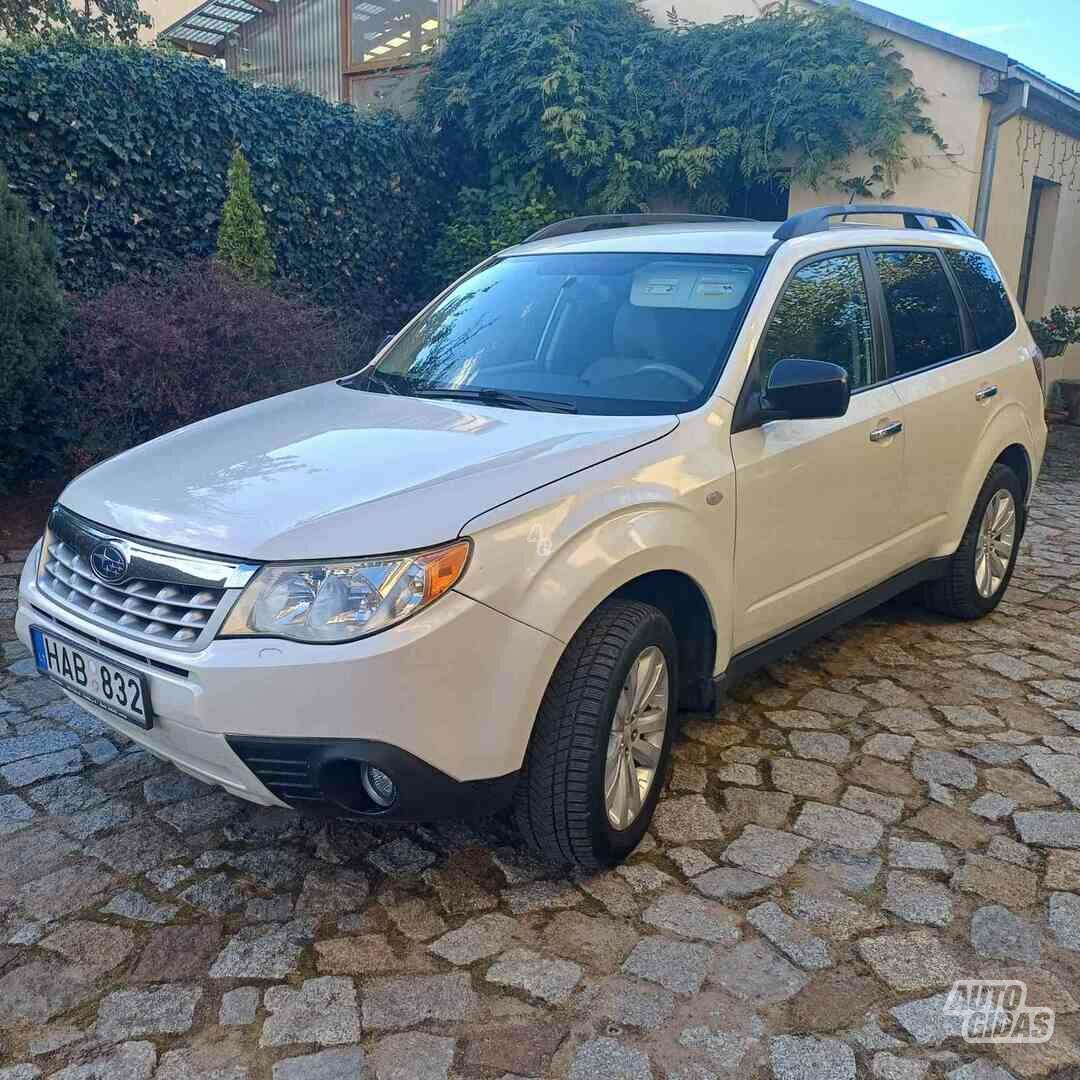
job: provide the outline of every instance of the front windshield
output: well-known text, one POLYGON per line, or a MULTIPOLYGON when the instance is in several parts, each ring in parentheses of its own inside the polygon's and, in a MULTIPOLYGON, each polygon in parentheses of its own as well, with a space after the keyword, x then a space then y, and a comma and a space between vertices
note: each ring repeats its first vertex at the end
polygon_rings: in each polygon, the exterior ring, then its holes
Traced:
POLYGON ((761 269, 762 258, 641 253, 523 255, 500 258, 471 275, 412 324, 379 361, 344 383, 359 389, 426 396, 474 398, 496 405, 613 414, 656 414, 686 411, 703 403, 724 365, 761 269))

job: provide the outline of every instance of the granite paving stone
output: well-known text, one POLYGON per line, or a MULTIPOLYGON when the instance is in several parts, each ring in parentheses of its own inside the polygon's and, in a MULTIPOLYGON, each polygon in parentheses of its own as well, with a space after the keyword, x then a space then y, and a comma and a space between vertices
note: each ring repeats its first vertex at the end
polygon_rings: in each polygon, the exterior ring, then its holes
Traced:
POLYGON ((775 884, 775 879, 752 871, 739 868, 717 867, 692 879, 691 885, 706 897, 722 901, 752 896, 768 889, 775 884))
POLYGON ((159 1035, 178 1034, 188 1031, 192 1026, 195 1008, 203 993, 201 987, 178 984, 166 984, 142 991, 124 990, 112 992, 102 1001, 98 1009, 95 1030, 100 1039, 115 1041, 151 1034, 159 1035))
POLYGON ((1026 844, 1059 848, 1080 849, 1080 812, 1074 811, 1019 811, 1013 814, 1013 821, 1020 835, 1020 839, 1026 844))
POLYGON ((855 1055, 850 1046, 840 1040, 813 1036, 779 1036, 770 1040, 769 1048, 772 1067, 776 1080, 855 1080, 856 1072, 855 1055))
POLYGON ((94 978, 112 970, 125 961, 136 948, 135 934, 129 929, 83 920, 74 920, 63 924, 38 942, 40 947, 57 953, 79 968, 88 977, 94 978))
POLYGON ((900 868, 934 871, 947 871, 950 867, 941 846, 930 842, 905 840, 899 837, 889 837, 888 860, 890 866, 900 868))
POLYGON ((1051 850, 1046 853, 1046 866, 1044 884, 1047 889, 1066 891, 1080 891, 1080 851, 1051 850))
POLYGON ((882 837, 883 827, 881 822, 869 816, 839 807, 830 806, 820 803, 810 802, 805 805, 794 826, 796 832, 813 839, 859 852, 868 851, 876 847, 882 837))
POLYGON ((648 1057, 644 1052, 610 1037, 601 1037, 584 1042, 578 1046, 568 1072, 569 1080, 652 1080, 653 1076, 648 1057))
POLYGON ((862 893, 873 887, 882 868, 882 860, 877 854, 863 853, 823 843, 811 852, 807 860, 808 868, 834 881, 848 892, 862 893))
POLYGON ((479 999, 466 972, 449 974, 408 976, 400 977, 379 977, 365 982, 362 1000, 362 1022, 365 1030, 393 1029, 408 1028, 425 1021, 466 1021, 478 1008, 479 999))
POLYGON ((58 960, 31 960, 26 963, 6 971, 0 978, 0 1030, 19 1021, 28 1021, 40 1024, 97 995, 93 985, 78 967, 58 960))
POLYGON ((16 794, 0 795, 0 835, 16 832, 28 827, 30 820, 35 816, 35 810, 22 798, 16 794))
POLYGON ((298 962, 304 945, 294 937, 289 928, 272 925, 268 927, 257 926, 242 928, 226 943, 208 970, 211 978, 240 978, 281 979, 298 970, 298 962))
POLYGON ((83 758, 80 749, 68 749, 33 757, 27 757, 0 768, 0 778, 13 788, 22 788, 44 779, 80 772, 83 767, 83 758))
POLYGON ((817 970, 832 967, 833 961, 827 943, 813 934, 788 915, 775 902, 766 902, 749 910, 746 916, 747 922, 767 938, 783 953, 801 967, 811 970, 817 970))
POLYGON ((955 958, 939 938, 931 932, 926 930, 907 933, 893 933, 861 939, 858 943, 858 953, 880 979, 896 991, 910 991, 927 990, 950 984, 960 974, 960 968, 955 958))
POLYGON ((770 771, 773 784, 776 788, 790 793, 799 798, 830 799, 836 795, 841 785, 839 773, 832 766, 819 761, 811 761, 787 758, 776 758, 771 762, 770 771))
POLYGON ((851 750, 850 740, 842 734, 801 731, 794 731, 789 736, 789 740, 796 755, 801 758, 830 763, 835 765, 844 763, 849 757, 851 750))
POLYGON ((886 894, 883 909, 896 915, 906 922, 941 927, 951 926, 953 916, 952 895, 944 885, 905 871, 896 870, 889 873, 886 879, 886 894))
POLYGON ((624 962, 621 969, 625 974, 638 976, 659 984, 673 992, 686 994, 698 992, 703 984, 713 958, 712 951, 704 944, 673 939, 657 935, 642 938, 624 962))
POLYGON ((769 945, 761 941, 745 941, 730 950, 725 950, 715 958, 709 974, 710 981, 733 996, 754 1006, 764 1006, 788 1000, 800 992, 808 983, 808 976, 778 953, 769 945))
POLYGON ((100 911, 105 914, 119 916, 136 921, 162 924, 171 921, 180 910, 179 905, 152 901, 136 890, 125 890, 112 898, 100 911))
POLYGON ((218 1020, 222 1026, 238 1026, 254 1023, 259 1005, 261 991, 256 986, 242 986, 225 992, 222 996, 218 1020))
POLYGON ((810 845, 809 841, 791 833, 748 824, 737 839, 728 845, 723 852, 724 859, 754 873, 773 878, 780 877, 792 868, 801 855, 810 845))
POLYGON ((487 970, 485 978, 487 982, 522 990, 530 996, 552 1004, 560 1004, 568 998, 582 978, 583 972, 579 964, 559 958, 549 958, 526 948, 516 948, 503 953, 487 970))
POLYGON ((968 853, 953 875, 951 885, 953 889, 977 894, 985 899, 998 902, 1012 908, 1022 909, 1034 905, 1038 896, 1038 878, 1035 873, 1015 865, 975 853, 968 853))
POLYGON ((740 934, 738 927, 740 919, 736 913, 711 900, 706 900, 695 896, 671 892, 660 897, 641 914, 642 921, 662 931, 666 931, 679 936, 712 943, 730 945, 739 940, 740 934))
POLYGON ((652 825, 652 831, 661 840, 682 843, 722 839, 724 832, 720 819, 703 795, 689 795, 660 801, 652 825))
POLYGON ((972 946, 980 956, 993 959, 1003 959, 1034 963, 1039 961, 1041 954, 1039 927, 1034 920, 1018 916, 1000 904, 991 904, 980 907, 972 914, 970 932, 972 946))
POLYGON ((1080 807, 1080 756, 1061 753, 1033 752, 1025 756, 1025 762, 1031 771, 1060 794, 1075 807, 1080 807))
POLYGON ((356 1080, 364 1075, 365 1057, 363 1049, 358 1047, 337 1047, 311 1054, 289 1057, 280 1060, 273 1065, 272 1080, 356 1080))
POLYGON ((593 1006, 597 1013, 617 1024, 649 1031, 662 1027, 670 1021, 676 1010, 676 999, 674 994, 663 986, 639 980, 615 976, 608 980, 602 986, 593 1006))
POLYGON ((149 1080, 155 1071, 158 1059, 157 1050, 152 1042, 140 1040, 123 1042, 119 1046, 93 1058, 88 1062, 70 1065, 52 1074, 51 1080, 149 1080))
POLYGON ((1049 927, 1059 947, 1080 953, 1080 895, 1067 892, 1055 892, 1049 896, 1048 917, 1049 927))
POLYGON ((373 1048, 370 1059, 376 1080, 447 1080, 454 1059, 455 1039, 422 1033, 404 1033, 384 1036, 373 1048))
POLYGON ((325 1046, 352 1043, 359 1039, 361 1031, 356 991, 352 979, 340 976, 323 976, 304 980, 299 987, 275 986, 265 990, 263 1005, 268 1015, 263 1024, 259 1045, 263 1047, 283 1046, 292 1043, 314 1043, 325 1046))

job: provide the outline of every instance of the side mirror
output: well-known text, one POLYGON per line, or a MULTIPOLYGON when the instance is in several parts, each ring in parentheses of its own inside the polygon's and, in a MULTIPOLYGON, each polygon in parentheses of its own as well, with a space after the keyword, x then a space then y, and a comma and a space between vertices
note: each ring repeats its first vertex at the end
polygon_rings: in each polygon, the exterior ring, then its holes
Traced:
POLYGON ((847 372, 840 366, 830 362, 806 359, 787 358, 779 361, 771 368, 762 402, 762 420, 834 418, 846 415, 850 397, 847 372))

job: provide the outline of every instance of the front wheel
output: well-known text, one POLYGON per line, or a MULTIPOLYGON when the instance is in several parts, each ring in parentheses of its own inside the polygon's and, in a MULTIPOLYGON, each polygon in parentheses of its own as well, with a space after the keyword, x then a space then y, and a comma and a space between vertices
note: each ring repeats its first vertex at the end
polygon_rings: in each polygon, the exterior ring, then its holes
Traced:
POLYGON ((638 845, 650 823, 664 780, 674 728, 677 693, 677 645, 669 622, 659 610, 637 601, 610 599, 599 606, 573 637, 557 666, 540 707, 517 792, 515 809, 519 828, 529 845, 546 861, 596 867, 620 861, 638 845))
POLYGON ((936 611, 962 619, 972 620, 989 613, 998 605, 1012 576, 1018 552, 1022 529, 1023 487, 1015 472, 1004 464, 995 464, 991 469, 977 499, 960 544, 943 578, 928 585, 926 592, 926 605, 936 611))

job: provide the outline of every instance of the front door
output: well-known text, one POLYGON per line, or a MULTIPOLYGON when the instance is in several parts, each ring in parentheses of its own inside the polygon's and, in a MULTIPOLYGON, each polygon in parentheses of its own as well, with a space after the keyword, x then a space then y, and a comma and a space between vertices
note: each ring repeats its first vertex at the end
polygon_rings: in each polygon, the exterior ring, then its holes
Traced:
POLYGON ((847 369, 852 395, 847 415, 834 419, 773 421, 732 434, 737 490, 733 651, 737 652, 796 625, 873 586, 911 564, 901 516, 905 433, 903 405, 892 385, 880 383, 883 371, 860 253, 848 252, 819 257, 796 268, 785 287, 760 344, 751 379, 764 386, 773 363, 787 357, 828 360, 847 369))

